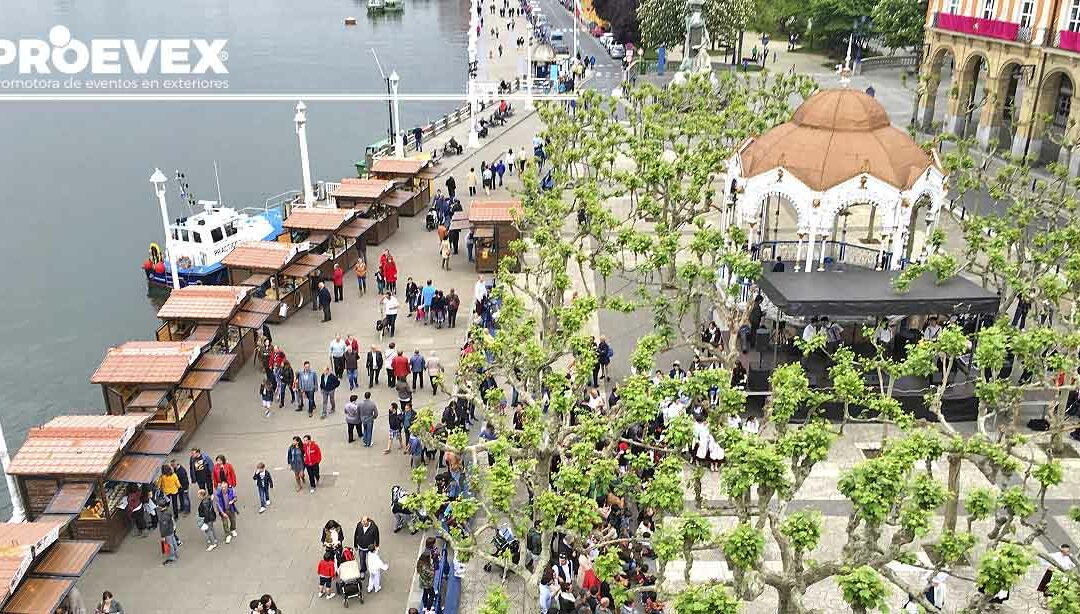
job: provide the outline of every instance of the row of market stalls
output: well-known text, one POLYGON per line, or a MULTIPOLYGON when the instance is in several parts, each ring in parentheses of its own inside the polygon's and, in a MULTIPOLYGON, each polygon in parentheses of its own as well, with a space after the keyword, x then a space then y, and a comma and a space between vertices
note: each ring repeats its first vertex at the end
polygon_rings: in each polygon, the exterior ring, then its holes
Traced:
POLYGON ((74 603, 82 605, 75 586, 81 576, 102 548, 102 541, 70 539, 63 522, 56 520, 40 520, 34 522, 0 523, 0 543, 4 544, 0 556, 0 611, 4 614, 52 614, 62 608, 75 612, 74 603))

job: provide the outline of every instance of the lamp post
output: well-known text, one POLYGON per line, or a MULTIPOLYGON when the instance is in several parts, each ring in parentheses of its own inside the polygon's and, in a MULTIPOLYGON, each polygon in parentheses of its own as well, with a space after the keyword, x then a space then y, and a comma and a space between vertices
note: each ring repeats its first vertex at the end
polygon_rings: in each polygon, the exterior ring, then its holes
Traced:
POLYGON ((156 196, 158 200, 165 234, 165 249, 170 266, 173 289, 180 289, 178 272, 174 250, 172 244, 172 240, 165 196, 167 179, 159 169, 156 168, 149 181, 153 185, 156 196))
POLYGON ((304 205, 311 207, 314 203, 314 195, 312 190, 312 186, 306 129, 306 105, 301 101, 297 102, 294 120, 299 143, 300 156, 303 186, 304 205))
POLYGON ((398 92, 398 88, 400 81, 399 76, 394 69, 388 78, 390 84, 393 106, 392 123, 394 134, 395 157, 404 158, 404 150, 403 139, 400 125, 398 92))

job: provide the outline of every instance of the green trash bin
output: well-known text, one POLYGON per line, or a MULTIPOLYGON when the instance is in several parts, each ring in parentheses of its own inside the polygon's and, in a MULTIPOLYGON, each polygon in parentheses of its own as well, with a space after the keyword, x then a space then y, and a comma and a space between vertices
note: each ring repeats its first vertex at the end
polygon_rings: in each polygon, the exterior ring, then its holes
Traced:
POLYGON ((362 178, 367 175, 367 161, 355 161, 354 164, 356 169, 357 177, 362 178))

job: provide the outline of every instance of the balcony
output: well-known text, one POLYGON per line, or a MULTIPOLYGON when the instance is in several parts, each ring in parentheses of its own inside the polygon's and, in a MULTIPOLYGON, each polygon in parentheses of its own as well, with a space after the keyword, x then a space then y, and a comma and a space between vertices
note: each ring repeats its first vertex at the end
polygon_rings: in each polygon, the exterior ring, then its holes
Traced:
POLYGON ((1055 37, 1054 46, 1061 49, 1076 52, 1080 52, 1080 32, 1075 32, 1067 30, 1062 30, 1057 32, 1055 37))
POLYGON ((943 30, 987 38, 1025 43, 1032 43, 1032 28, 1022 27, 1017 23, 989 19, 985 19, 949 13, 936 12, 934 16, 934 27, 943 30))

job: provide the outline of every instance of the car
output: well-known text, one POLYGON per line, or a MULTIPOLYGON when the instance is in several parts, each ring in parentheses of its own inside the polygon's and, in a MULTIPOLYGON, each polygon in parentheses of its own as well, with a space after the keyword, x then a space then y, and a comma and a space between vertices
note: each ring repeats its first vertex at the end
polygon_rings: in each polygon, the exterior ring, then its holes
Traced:
POLYGON ((570 55, 570 50, 565 40, 563 32, 559 31, 554 31, 551 35, 550 43, 554 51, 558 55, 570 55))
POLYGON ((592 36, 599 38, 606 32, 602 27, 598 25, 594 25, 591 29, 592 36))
POLYGON ((609 54, 611 58, 616 59, 620 59, 625 58, 626 54, 625 48, 622 44, 616 43, 612 43, 609 48, 609 54))
POLYGON ((599 42, 603 47, 608 48, 613 43, 614 39, 614 35, 609 32, 604 32, 599 37, 599 42))

